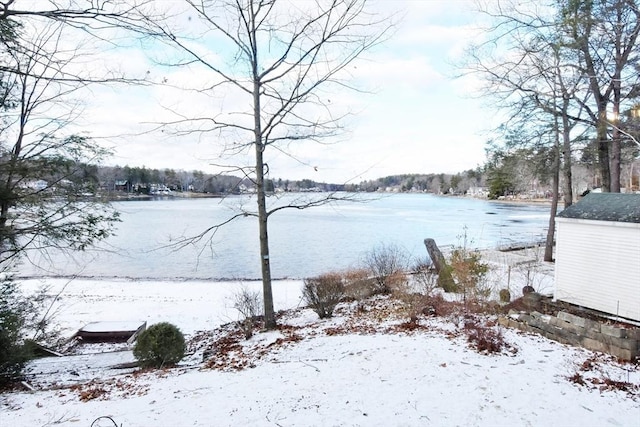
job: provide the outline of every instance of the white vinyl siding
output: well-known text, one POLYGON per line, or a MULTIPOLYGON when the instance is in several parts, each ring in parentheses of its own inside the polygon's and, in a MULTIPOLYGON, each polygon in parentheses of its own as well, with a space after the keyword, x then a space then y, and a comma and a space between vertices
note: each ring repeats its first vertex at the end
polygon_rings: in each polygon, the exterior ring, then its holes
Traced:
POLYGON ((556 288, 555 299, 635 320, 640 321, 640 224, 634 223, 611 222, 564 218, 557 218, 557 236, 555 278, 556 288))

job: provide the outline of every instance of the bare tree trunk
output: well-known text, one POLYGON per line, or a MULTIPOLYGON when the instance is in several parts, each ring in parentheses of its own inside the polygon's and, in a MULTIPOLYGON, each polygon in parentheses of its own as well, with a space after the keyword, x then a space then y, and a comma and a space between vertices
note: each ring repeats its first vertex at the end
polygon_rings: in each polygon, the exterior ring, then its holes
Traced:
MULTIPOLYGON (((257 129, 256 134, 255 150, 256 158, 256 178, 259 230, 260 251, 263 288, 264 318, 266 329, 273 329, 277 326, 275 318, 272 290, 268 233, 268 216, 266 206, 266 196, 264 178, 263 144, 260 139, 261 133, 257 129)), ((256 126, 260 127, 259 102, 259 93, 255 91, 254 98, 257 102, 256 126)), ((257 81, 255 86, 259 88, 257 81)))
MULTIPOLYGON (((2 237, 9 234, 5 231, 5 227, 7 226, 9 206, 9 200, 4 200, 4 197, 3 200, 0 200, 0 245, 3 243, 4 237, 2 237)), ((1 250, 1 245, 0 248, 1 250)))
MULTIPOLYGON (((622 68, 629 58, 624 56, 624 47, 622 25, 616 26, 615 37, 615 61, 616 67, 611 80, 613 96, 612 102, 613 110, 613 119, 614 123, 611 148, 611 188, 611 192, 619 193, 621 189, 621 143, 620 145, 621 134, 618 127, 620 122, 620 106, 622 98, 622 68)), ((622 2, 615 3, 615 23, 624 24, 623 13, 624 6, 622 2)), ((637 38, 637 31, 634 37, 637 38)), ((637 20, 640 24, 640 19, 637 20)))
POLYGON ((555 218, 557 210, 559 197, 558 196, 558 188, 559 168, 554 172, 552 185, 553 189, 553 194, 551 206, 550 211, 549 223, 545 245, 544 261, 550 262, 553 261, 553 252, 555 236, 555 218))
MULTIPOLYGON (((562 119, 563 123, 563 127, 562 138, 563 136, 562 168, 564 180, 563 190, 564 200, 564 208, 571 206, 573 202, 573 190, 572 167, 570 127, 569 121, 566 113, 567 109, 566 101, 565 103, 562 119)), ((551 212, 555 214, 555 210, 551 212)))
MULTIPOLYGON (((621 156, 620 133, 618 129, 614 127, 612 137, 610 161, 611 162, 610 169, 610 191, 616 193, 620 193, 621 189, 621 156)), ((615 103, 614 105, 614 112, 615 110, 615 103)))
POLYGON ((276 329, 276 324, 273 300, 268 232, 268 214, 266 204, 265 177, 265 167, 263 155, 265 147, 261 119, 261 85, 258 67, 257 35, 253 5, 249 5, 250 23, 249 37, 253 40, 252 47, 253 99, 254 131, 255 159, 258 215, 261 269, 263 288, 264 320, 264 328, 269 329, 276 329))
POLYGON ((609 149, 609 141, 607 135, 606 103, 604 108, 599 108, 598 116, 597 133, 598 155, 598 159, 601 176, 601 187, 603 192, 611 192, 611 175, 609 149))
POLYGON ((556 116, 555 121, 555 137, 556 139, 554 147, 554 159, 552 185, 552 201, 550 210, 549 223, 545 246, 544 261, 550 262, 553 261, 553 253, 555 233, 555 218, 557 210, 559 198, 559 187, 560 165, 560 147, 558 125, 558 120, 556 116))
MULTIPOLYGON (((612 104, 613 110, 613 120, 614 124, 613 128, 610 158, 610 170, 611 178, 610 190, 611 192, 620 193, 621 167, 621 143, 620 145, 621 134, 618 127, 620 122, 621 85, 621 74, 618 68, 613 80, 613 100, 612 104)), ((620 57, 619 40, 616 49, 617 61, 620 61, 620 57)))
POLYGON ((264 168, 262 152, 262 144, 256 144, 256 169, 258 170, 256 183, 257 187, 258 208, 259 233, 261 264, 261 268, 263 287, 264 316, 265 326, 266 329, 272 329, 276 328, 276 324, 273 299, 269 249, 268 230, 268 216, 266 208, 266 198, 264 180, 264 168))

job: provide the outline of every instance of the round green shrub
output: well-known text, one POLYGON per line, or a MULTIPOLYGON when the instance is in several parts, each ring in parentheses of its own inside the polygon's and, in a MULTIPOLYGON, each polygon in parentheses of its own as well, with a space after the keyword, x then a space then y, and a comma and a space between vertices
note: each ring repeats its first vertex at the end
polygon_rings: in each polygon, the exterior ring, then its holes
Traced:
POLYGON ((133 352, 135 358, 145 367, 162 367, 176 364, 183 358, 185 351, 185 343, 184 336, 180 330, 175 326, 167 322, 161 322, 151 326, 140 334, 134 347, 133 352))

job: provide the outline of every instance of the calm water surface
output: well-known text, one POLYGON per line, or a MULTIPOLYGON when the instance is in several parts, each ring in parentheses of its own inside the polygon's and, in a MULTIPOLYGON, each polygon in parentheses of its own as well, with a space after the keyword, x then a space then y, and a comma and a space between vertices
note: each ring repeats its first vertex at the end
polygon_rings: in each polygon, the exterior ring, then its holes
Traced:
MULTIPOLYGON (((483 248, 539 241, 546 235, 549 212, 548 205, 522 205, 452 197, 444 197, 422 194, 397 194, 365 202, 334 204, 303 210, 283 210, 271 216, 269 224, 273 278, 302 278, 333 270, 356 266, 366 252, 379 244, 393 244, 404 248, 414 258, 427 258, 422 240, 433 237, 440 246, 461 244, 465 228, 470 246, 483 248)), ((240 204, 252 209, 256 199, 240 196, 223 199, 174 199, 119 202, 114 204, 122 216, 117 233, 101 245, 102 250, 76 255, 72 258, 51 254, 52 262, 35 258, 38 267, 23 265, 21 275, 56 276, 78 275, 87 277, 157 279, 258 279, 260 275, 257 222, 253 217, 240 218, 226 225, 215 234, 197 244, 174 250, 164 246, 183 236, 194 236, 217 222, 223 221, 237 212, 240 204)))

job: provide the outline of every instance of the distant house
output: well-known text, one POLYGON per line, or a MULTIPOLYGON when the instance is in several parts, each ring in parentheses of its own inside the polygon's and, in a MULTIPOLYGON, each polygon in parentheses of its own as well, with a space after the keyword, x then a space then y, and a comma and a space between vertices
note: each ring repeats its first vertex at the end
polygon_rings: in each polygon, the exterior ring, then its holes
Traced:
POLYGON ((47 181, 43 180, 35 180, 33 181, 29 181, 25 183, 21 184, 23 188, 28 188, 32 190, 38 191, 42 191, 46 189, 47 189, 48 185, 49 185, 47 181))
POLYGON ((487 187, 481 187, 471 186, 467 191, 467 195, 475 197, 487 197, 489 192, 487 187))
POLYGON ((114 184, 114 190, 117 191, 129 191, 130 189, 129 183, 128 180, 116 180, 114 184))
POLYGON ((556 219, 557 227, 556 265, 555 269, 556 299, 625 318, 640 321, 640 194, 590 193, 580 201, 558 214, 556 219))

